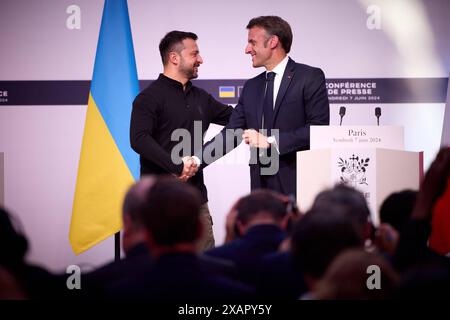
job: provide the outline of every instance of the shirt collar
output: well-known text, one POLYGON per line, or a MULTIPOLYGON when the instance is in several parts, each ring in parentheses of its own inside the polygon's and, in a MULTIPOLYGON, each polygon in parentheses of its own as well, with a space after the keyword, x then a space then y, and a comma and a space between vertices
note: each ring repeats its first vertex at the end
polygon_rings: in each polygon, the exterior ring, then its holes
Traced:
POLYGON ((283 75, 289 59, 289 58, 286 54, 286 57, 274 68, 273 68, 272 72, 275 72, 277 76, 278 75, 283 75))
MULTIPOLYGON (((179 89, 183 90, 183 84, 178 81, 168 77, 161 73, 158 79, 163 81, 172 86, 179 89)), ((191 80, 186 83, 186 92, 191 88, 192 84, 191 80)))

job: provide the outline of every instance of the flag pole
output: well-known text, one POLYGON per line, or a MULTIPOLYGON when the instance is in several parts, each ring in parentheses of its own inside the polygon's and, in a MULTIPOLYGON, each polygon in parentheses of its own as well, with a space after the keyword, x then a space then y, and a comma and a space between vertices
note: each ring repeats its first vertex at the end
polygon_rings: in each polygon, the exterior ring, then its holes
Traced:
POLYGON ((116 233, 115 232, 114 239, 114 260, 116 261, 120 260, 120 254, 121 250, 120 243, 120 231, 116 233))

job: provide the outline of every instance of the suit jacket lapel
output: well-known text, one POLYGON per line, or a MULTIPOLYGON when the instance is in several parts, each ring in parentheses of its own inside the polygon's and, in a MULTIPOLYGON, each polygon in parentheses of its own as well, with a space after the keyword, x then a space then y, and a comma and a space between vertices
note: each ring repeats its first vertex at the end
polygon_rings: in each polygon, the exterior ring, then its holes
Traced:
POLYGON ((291 81, 294 76, 295 63, 290 57, 284 73, 283 76, 277 96, 274 111, 274 124, 279 109, 282 101, 290 85, 291 81))

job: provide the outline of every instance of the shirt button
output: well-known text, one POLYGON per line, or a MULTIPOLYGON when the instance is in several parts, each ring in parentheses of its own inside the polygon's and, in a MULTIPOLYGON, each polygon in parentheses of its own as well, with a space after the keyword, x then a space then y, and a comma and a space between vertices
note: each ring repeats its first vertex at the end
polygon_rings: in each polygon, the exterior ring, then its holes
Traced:
POLYGON ((188 108, 191 106, 188 104, 185 106, 188 108))

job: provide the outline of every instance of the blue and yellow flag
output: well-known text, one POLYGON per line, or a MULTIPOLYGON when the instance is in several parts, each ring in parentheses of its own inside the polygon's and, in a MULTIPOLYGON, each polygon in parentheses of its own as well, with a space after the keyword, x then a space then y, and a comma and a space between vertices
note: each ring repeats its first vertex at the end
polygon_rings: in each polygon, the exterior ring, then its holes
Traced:
POLYGON ((132 103, 139 90, 129 17, 127 4, 126 0, 105 0, 103 13, 87 110, 73 206, 69 238, 74 252, 78 254, 119 231, 122 227, 121 206, 126 190, 138 177, 139 162, 137 154, 131 149, 129 141, 129 131, 132 103))
POLYGON ((235 87, 233 86, 220 86, 219 89, 219 97, 222 98, 234 98, 235 96, 235 87))

